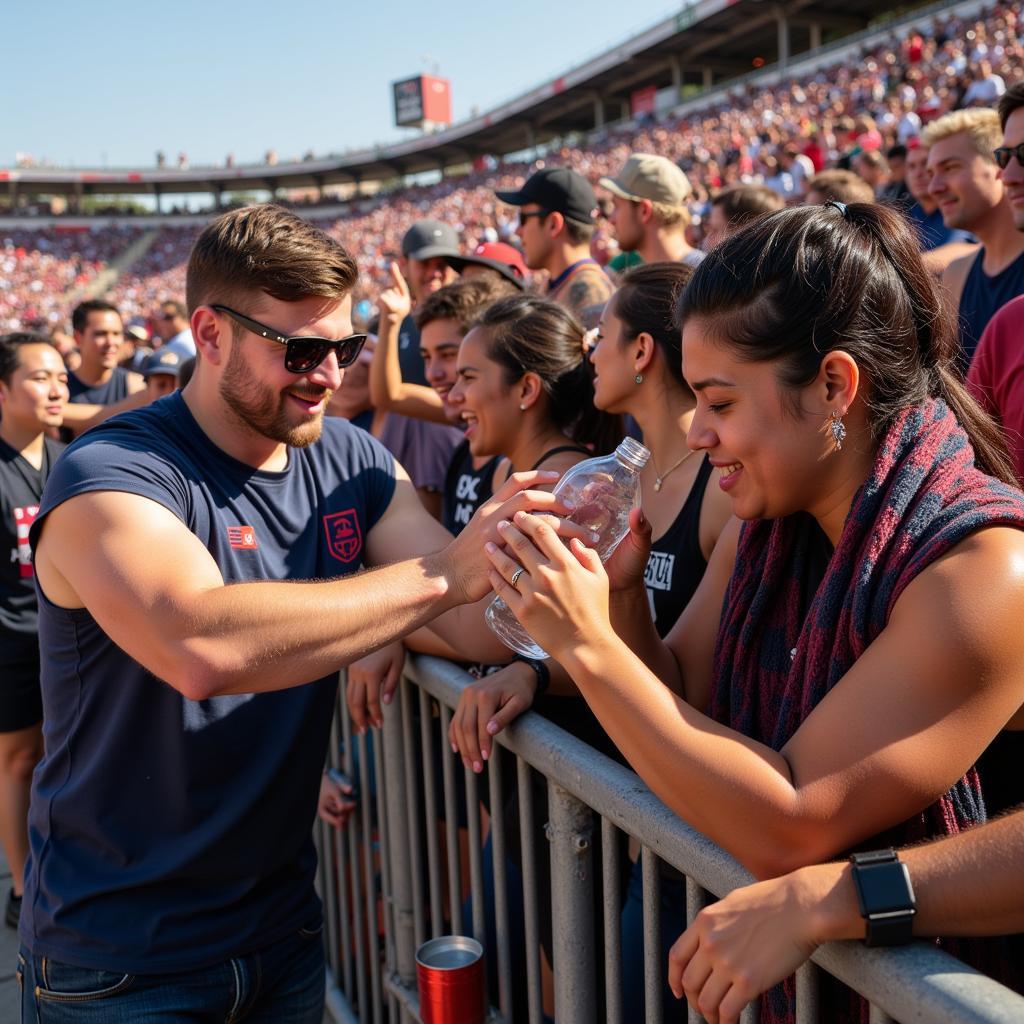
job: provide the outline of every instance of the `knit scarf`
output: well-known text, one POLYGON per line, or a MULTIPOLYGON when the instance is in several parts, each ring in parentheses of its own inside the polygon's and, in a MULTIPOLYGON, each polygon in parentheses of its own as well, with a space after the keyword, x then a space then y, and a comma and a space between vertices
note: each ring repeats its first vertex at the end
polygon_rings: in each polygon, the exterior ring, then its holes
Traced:
MULTIPOLYGON (((1024 494, 976 469, 968 438, 945 403, 934 399, 901 412, 881 442, 870 477, 857 491, 838 543, 812 600, 806 601, 808 573, 814 570, 823 535, 813 518, 805 513, 744 524, 740 537, 734 573, 727 590, 716 648, 711 717, 779 751, 809 714, 883 630, 902 591, 923 570, 978 528, 1001 523, 1024 528, 1024 494)), ((974 768, 921 814, 865 844, 864 848, 905 844, 931 836, 956 833, 986 818, 977 772, 974 768)), ((763 1001, 761 1023, 793 1020, 792 982, 771 991, 763 1001)), ((863 1013, 849 998, 830 1020, 859 1020, 863 1013)), ((976 952, 957 948, 975 962, 976 952)), ((982 969, 998 969, 990 960, 982 969)))

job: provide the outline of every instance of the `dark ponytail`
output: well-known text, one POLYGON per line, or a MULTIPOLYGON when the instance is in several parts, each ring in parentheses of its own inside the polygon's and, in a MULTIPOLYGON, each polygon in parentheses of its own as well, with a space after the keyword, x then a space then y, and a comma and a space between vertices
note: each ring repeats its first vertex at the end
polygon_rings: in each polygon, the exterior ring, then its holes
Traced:
POLYGON ((519 294, 502 299, 490 305, 474 325, 485 329, 489 357, 503 367, 506 383, 511 387, 528 371, 537 374, 547 398, 548 415, 553 425, 579 444, 592 447, 597 454, 612 451, 623 437, 622 419, 594 408, 592 369, 583 349, 585 329, 569 309, 555 302, 534 296, 519 294))
POLYGON ((693 269, 682 263, 665 261, 643 265, 630 270, 623 278, 613 298, 612 314, 623 324, 622 338, 627 339, 634 338, 642 333, 649 333, 662 352, 674 383, 683 390, 690 401, 695 399, 683 376, 681 360, 681 339, 677 316, 677 309, 682 293, 693 273, 693 269))
POLYGON ((858 363, 869 385, 863 394, 870 428, 877 444, 899 412, 930 397, 940 398, 949 406, 972 443, 978 468, 1008 483, 1017 483, 1002 431, 969 394, 954 368, 958 339, 955 313, 949 298, 923 265, 916 236, 902 214, 875 203, 829 204, 784 210, 761 219, 716 246, 695 272, 679 303, 680 326, 691 316, 704 319, 739 356, 750 361, 778 361, 780 381, 795 391, 814 380, 824 355, 837 348, 848 352, 858 363))

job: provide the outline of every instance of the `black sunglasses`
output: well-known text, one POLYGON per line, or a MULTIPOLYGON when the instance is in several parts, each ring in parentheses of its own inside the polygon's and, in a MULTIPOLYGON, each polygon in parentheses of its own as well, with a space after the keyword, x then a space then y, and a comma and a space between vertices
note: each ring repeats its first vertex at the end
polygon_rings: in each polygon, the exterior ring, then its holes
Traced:
POLYGON ((339 368, 345 368, 355 362, 367 339, 367 334, 354 334, 342 339, 334 340, 312 336, 287 336, 253 319, 223 305, 213 304, 210 308, 225 314, 248 330, 263 337, 285 345, 285 368, 290 372, 297 374, 309 373, 321 364, 332 349, 336 352, 339 368))
POLYGON ((1024 142, 1016 146, 1010 147, 1001 147, 997 148, 993 151, 993 155, 998 165, 1002 169, 1006 169, 1010 162, 1011 157, 1015 158, 1020 166, 1024 169, 1024 142))
POLYGON ((550 211, 541 209, 541 210, 522 212, 519 213, 519 221, 520 225, 524 224, 531 217, 545 218, 550 215, 550 211))

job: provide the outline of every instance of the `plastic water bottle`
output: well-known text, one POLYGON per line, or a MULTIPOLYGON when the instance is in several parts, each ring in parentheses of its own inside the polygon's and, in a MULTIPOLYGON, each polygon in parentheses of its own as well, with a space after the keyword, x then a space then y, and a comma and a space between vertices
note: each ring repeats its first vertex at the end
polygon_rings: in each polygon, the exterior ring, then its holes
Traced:
MULTIPOLYGON (((612 454, 581 461, 564 474, 554 489, 554 495, 574 503, 575 508, 568 518, 592 531, 600 538, 593 546, 604 563, 628 531, 630 511, 639 504, 640 473, 650 457, 649 449, 632 438, 626 437, 612 454)), ((549 656, 532 638, 500 596, 496 596, 486 610, 485 618, 492 631, 513 651, 528 658, 543 659, 549 656)))

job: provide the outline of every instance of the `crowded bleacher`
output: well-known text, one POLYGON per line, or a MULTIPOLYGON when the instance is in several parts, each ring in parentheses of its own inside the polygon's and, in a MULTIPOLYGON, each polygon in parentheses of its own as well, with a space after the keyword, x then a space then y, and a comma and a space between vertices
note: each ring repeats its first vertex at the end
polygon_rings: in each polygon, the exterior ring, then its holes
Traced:
MULTIPOLYGON (((287 200, 210 211, 193 222, 0 224, 0 506, 13 557, 0 586, 0 641, 12 683, 0 692, 0 836, 13 877, 4 919, 20 931, 23 1020, 86 989, 139 1015, 151 996, 182 1016, 213 1004, 161 979, 224 965, 245 970, 293 971, 306 988, 245 996, 320 1024, 324 986, 308 835, 314 809, 330 831, 352 827, 355 781, 320 770, 384 727, 408 658, 443 657, 465 674, 456 705, 442 711, 425 698, 403 721, 407 742, 445 783, 444 806, 413 767, 406 778, 432 808, 409 816, 445 840, 449 865, 513 922, 501 969, 532 982, 502 996, 507 1021, 559 1019, 555 869, 529 867, 540 914, 527 912, 523 849, 494 849, 493 818, 551 837, 543 776, 471 800, 459 787, 504 755, 495 738, 532 710, 608 757, 758 880, 696 915, 682 873, 623 836, 615 899, 592 895, 618 966, 600 978, 595 1014, 630 1022, 679 1014, 680 998, 711 1021, 734 1021, 755 998, 763 1023, 798 1019, 797 969, 818 946, 842 938, 889 946, 924 937, 1016 993, 1024 994, 1024 904, 1020 897, 1024 691, 1019 565, 1024 563, 1024 360, 1024 47, 1019 4, 997 3, 969 17, 948 10, 900 35, 876 35, 851 58, 772 84, 753 76, 711 106, 628 119, 512 160, 496 155, 458 173, 349 198, 326 211, 287 200), (615 457, 631 491, 613 544, 599 556, 609 522, 583 510, 606 499, 615 457), (612 459, 568 505, 554 483, 596 455, 612 459), (526 645, 503 644, 486 626, 504 613, 526 645), (654 933, 663 963, 654 982, 644 958, 654 933), (344 728, 330 729, 341 668, 344 728), (167 819, 137 821, 140 804, 162 808, 167 819), (273 853, 242 857, 273 833, 273 853)), ((814 989, 821 1021, 866 1021, 867 1001, 829 975, 814 989)), ((461 893, 416 893, 433 935, 454 928, 461 893)), ((471 907, 476 939, 493 946, 494 911, 471 907)))

